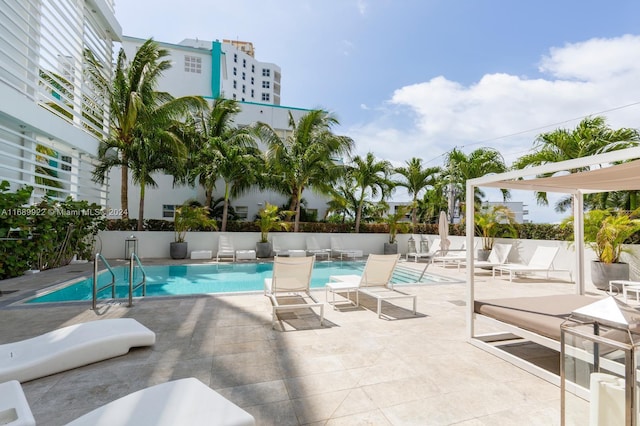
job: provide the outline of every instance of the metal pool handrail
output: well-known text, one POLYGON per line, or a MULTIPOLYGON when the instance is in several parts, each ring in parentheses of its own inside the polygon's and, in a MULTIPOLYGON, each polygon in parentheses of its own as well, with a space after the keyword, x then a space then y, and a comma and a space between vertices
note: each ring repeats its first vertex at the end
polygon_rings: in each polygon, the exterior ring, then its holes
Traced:
POLYGON ((135 253, 131 253, 129 268, 129 288, 128 305, 130 308, 133 304, 133 292, 142 286, 142 295, 146 297, 146 273, 138 257, 135 253), (142 281, 134 286, 133 284, 134 268, 134 260, 138 266, 142 274, 142 281))
POLYGON ((95 310, 96 309, 98 292, 106 288, 111 287, 112 293, 112 298, 116 299, 115 298, 116 292, 116 277, 111 267, 104 256, 97 252, 94 259, 93 280, 92 309, 95 310), (99 260, 101 260, 110 273, 112 277, 112 279, 110 283, 98 288, 97 282, 98 280, 98 268, 99 260))

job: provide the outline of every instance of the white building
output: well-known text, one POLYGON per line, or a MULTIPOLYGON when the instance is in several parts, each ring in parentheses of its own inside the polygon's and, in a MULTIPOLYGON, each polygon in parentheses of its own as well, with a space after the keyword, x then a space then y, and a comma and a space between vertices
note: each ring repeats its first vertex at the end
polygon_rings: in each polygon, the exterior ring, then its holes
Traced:
MULTIPOLYGON (((205 199, 204 191, 201 186, 192 187, 186 186, 173 186, 173 177, 166 175, 153 175, 159 187, 153 188, 147 187, 145 191, 145 219, 172 219, 175 208, 190 200, 196 200, 203 203, 205 199)), ((283 134, 288 130, 289 111, 296 120, 307 112, 305 109, 241 102, 241 111, 237 116, 235 122, 239 124, 250 124, 259 121, 266 123, 283 134)), ((269 191, 261 191, 254 189, 241 196, 231 200, 231 204, 240 217, 252 221, 266 202, 280 207, 288 201, 286 196, 269 191)), ((120 169, 112 169, 109 174, 109 196, 108 203, 110 211, 120 211, 120 169)), ((307 211, 316 212, 318 219, 322 219, 327 209, 326 198, 314 194, 311 190, 307 189, 303 194, 303 199, 307 201, 307 211)), ((130 181, 128 194, 129 200, 129 218, 138 218, 139 187, 130 181)), ((214 199, 222 196, 221 191, 224 187, 221 180, 214 193, 214 199)))
MULTIPOLYGON (((252 43, 226 40, 222 42, 193 39, 186 39, 177 44, 155 41, 163 48, 169 51, 173 66, 163 74, 160 85, 160 90, 170 93, 176 97, 197 95, 210 99, 221 97, 246 102, 255 102, 265 104, 280 105, 281 70, 277 65, 256 60, 254 56, 255 51, 252 43)), ((134 57, 137 48, 147 40, 125 36, 122 39, 122 46, 129 60, 134 57)))
POLYGON ((108 132, 108 112, 105 107, 104 98, 88 80, 85 74, 85 50, 89 50, 102 66, 106 78, 111 77, 113 42, 121 38, 121 29, 115 18, 112 0, 59 0, 55 2, 38 0, 0 0, 0 142, 0 180, 8 180, 12 191, 26 184, 34 187, 33 203, 47 193, 63 200, 66 196, 106 204, 106 193, 102 187, 93 183, 91 179, 99 137, 108 132))
MULTIPOLYGON (((164 72, 158 83, 158 90, 167 92, 176 97, 195 95, 211 100, 221 96, 230 99, 237 99, 242 110, 235 118, 235 125, 249 125, 259 121, 266 123, 284 135, 289 130, 289 112, 296 120, 309 110, 299 108, 280 106, 280 68, 274 64, 257 61, 254 57, 254 48, 250 42, 210 41, 187 39, 177 44, 155 41, 168 52, 173 67, 164 72)), ((190 200, 205 201, 205 195, 202 187, 173 186, 173 177, 155 174, 154 178, 159 185, 155 188, 145 188, 145 219, 172 219, 175 208, 190 200)), ((266 202, 280 206, 287 202, 287 197, 270 191, 260 191, 256 189, 230 201, 239 217, 252 221, 266 202)), ((120 169, 112 169, 109 174, 109 196, 108 201, 109 211, 119 212, 120 208, 120 169)), ((326 211, 326 198, 314 194, 308 188, 303 194, 303 199, 307 201, 307 210, 317 214, 318 219, 322 219, 326 211)), ((138 218, 139 187, 130 181, 129 186, 129 218, 138 218)), ((134 57, 136 49, 147 40, 123 36, 122 45, 129 61, 134 57)), ((221 181, 214 193, 214 198, 219 198, 224 187, 221 181)))
POLYGON ((482 203, 482 207, 491 208, 495 206, 505 206, 514 213, 514 218, 516 223, 528 223, 529 221, 525 216, 529 215, 529 210, 525 209, 526 205, 522 202, 495 202, 487 201, 482 203))

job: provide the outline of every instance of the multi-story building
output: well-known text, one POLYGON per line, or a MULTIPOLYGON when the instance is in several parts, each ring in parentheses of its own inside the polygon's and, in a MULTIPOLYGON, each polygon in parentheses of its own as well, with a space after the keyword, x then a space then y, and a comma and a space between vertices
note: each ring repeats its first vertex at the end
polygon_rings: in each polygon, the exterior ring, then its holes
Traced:
MULTIPOLYGON (((187 39, 177 44, 155 41, 170 53, 168 57, 172 62, 172 67, 164 72, 158 83, 158 90, 167 92, 176 97, 197 95, 212 100, 220 96, 229 99, 235 99, 240 103, 241 111, 234 119, 236 125, 250 125, 260 121, 268 124, 284 136, 289 130, 289 113, 297 120, 309 110, 280 105, 280 67, 271 63, 257 61, 254 56, 255 50, 252 43, 226 40, 213 42, 196 39, 187 39)), ((156 175, 154 179, 158 186, 154 188, 146 188, 145 205, 145 219, 172 219, 176 207, 190 200, 205 201, 204 190, 200 187, 174 186, 172 176, 156 175)), ((288 198, 284 195, 256 189, 230 200, 235 211, 241 219, 253 220, 261 208, 267 203, 280 206, 286 204, 288 198)), ((120 169, 113 169, 109 174, 109 211, 120 211, 120 169)), ((326 199, 307 190, 303 195, 309 211, 322 219, 326 211, 326 199)), ((133 181, 129 183, 129 217, 135 218, 138 214, 139 188, 133 181)), ((129 60, 134 57, 136 49, 147 40, 123 36, 122 46, 129 60)), ((224 187, 221 181, 214 193, 214 198, 220 198, 224 187)))
POLYGON ((121 29, 115 18, 112 0, 59 0, 55 2, 38 0, 0 0, 0 112, 0 181, 7 180, 12 191, 26 184, 34 187, 32 203, 45 195, 63 199, 68 197, 106 204, 106 193, 103 187, 92 182, 91 177, 94 167, 99 138, 107 134, 109 116, 103 92, 88 78, 86 71, 88 51, 100 65, 105 78, 109 79, 112 71, 113 42, 121 39, 121 29))
MULTIPOLYGON (((255 50, 251 42, 247 42, 224 40, 208 41, 196 39, 186 39, 177 44, 173 44, 157 41, 161 46, 169 51, 174 65, 164 73, 161 82, 161 89, 177 97, 191 95, 198 95, 212 99, 220 97, 246 102, 255 102, 265 104, 280 105, 281 72, 280 67, 272 63, 257 61, 254 56, 255 50)), ((128 58, 132 58, 136 50, 146 40, 124 36, 122 46, 128 58)))

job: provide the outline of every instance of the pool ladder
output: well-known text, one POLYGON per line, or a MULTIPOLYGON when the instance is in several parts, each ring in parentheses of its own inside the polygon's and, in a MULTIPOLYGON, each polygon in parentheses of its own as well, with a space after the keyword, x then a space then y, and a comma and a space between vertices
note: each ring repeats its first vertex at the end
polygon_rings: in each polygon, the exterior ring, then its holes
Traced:
MULTIPOLYGON (((99 253, 97 253, 94 259, 92 303, 92 309, 95 310, 97 305, 97 296, 99 292, 111 287, 112 299, 116 299, 116 277, 114 272, 105 257, 99 253), (111 282, 101 287, 98 287, 98 267, 100 260, 104 264, 111 276, 111 282)), ((129 260, 129 278, 128 305, 130 308, 133 304, 133 294, 138 288, 142 287, 142 295, 146 297, 146 273, 138 257, 135 253, 131 253, 131 256, 129 260), (142 274, 142 281, 134 285, 133 283, 134 277, 134 262, 138 266, 142 274)))

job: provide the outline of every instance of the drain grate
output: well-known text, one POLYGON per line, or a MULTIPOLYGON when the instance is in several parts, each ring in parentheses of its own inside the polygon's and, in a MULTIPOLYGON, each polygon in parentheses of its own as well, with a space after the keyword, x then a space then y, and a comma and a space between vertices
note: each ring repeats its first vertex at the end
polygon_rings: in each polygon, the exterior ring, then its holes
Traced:
POLYGON ((466 302, 462 300, 449 300, 448 302, 453 304, 457 306, 466 306, 466 302))
POLYGON ((67 273, 81 273, 86 271, 80 270, 70 270, 72 271, 67 271, 67 273))
POLYGON ((20 291, 18 290, 0 290, 0 296, 2 295, 6 295, 20 291))

